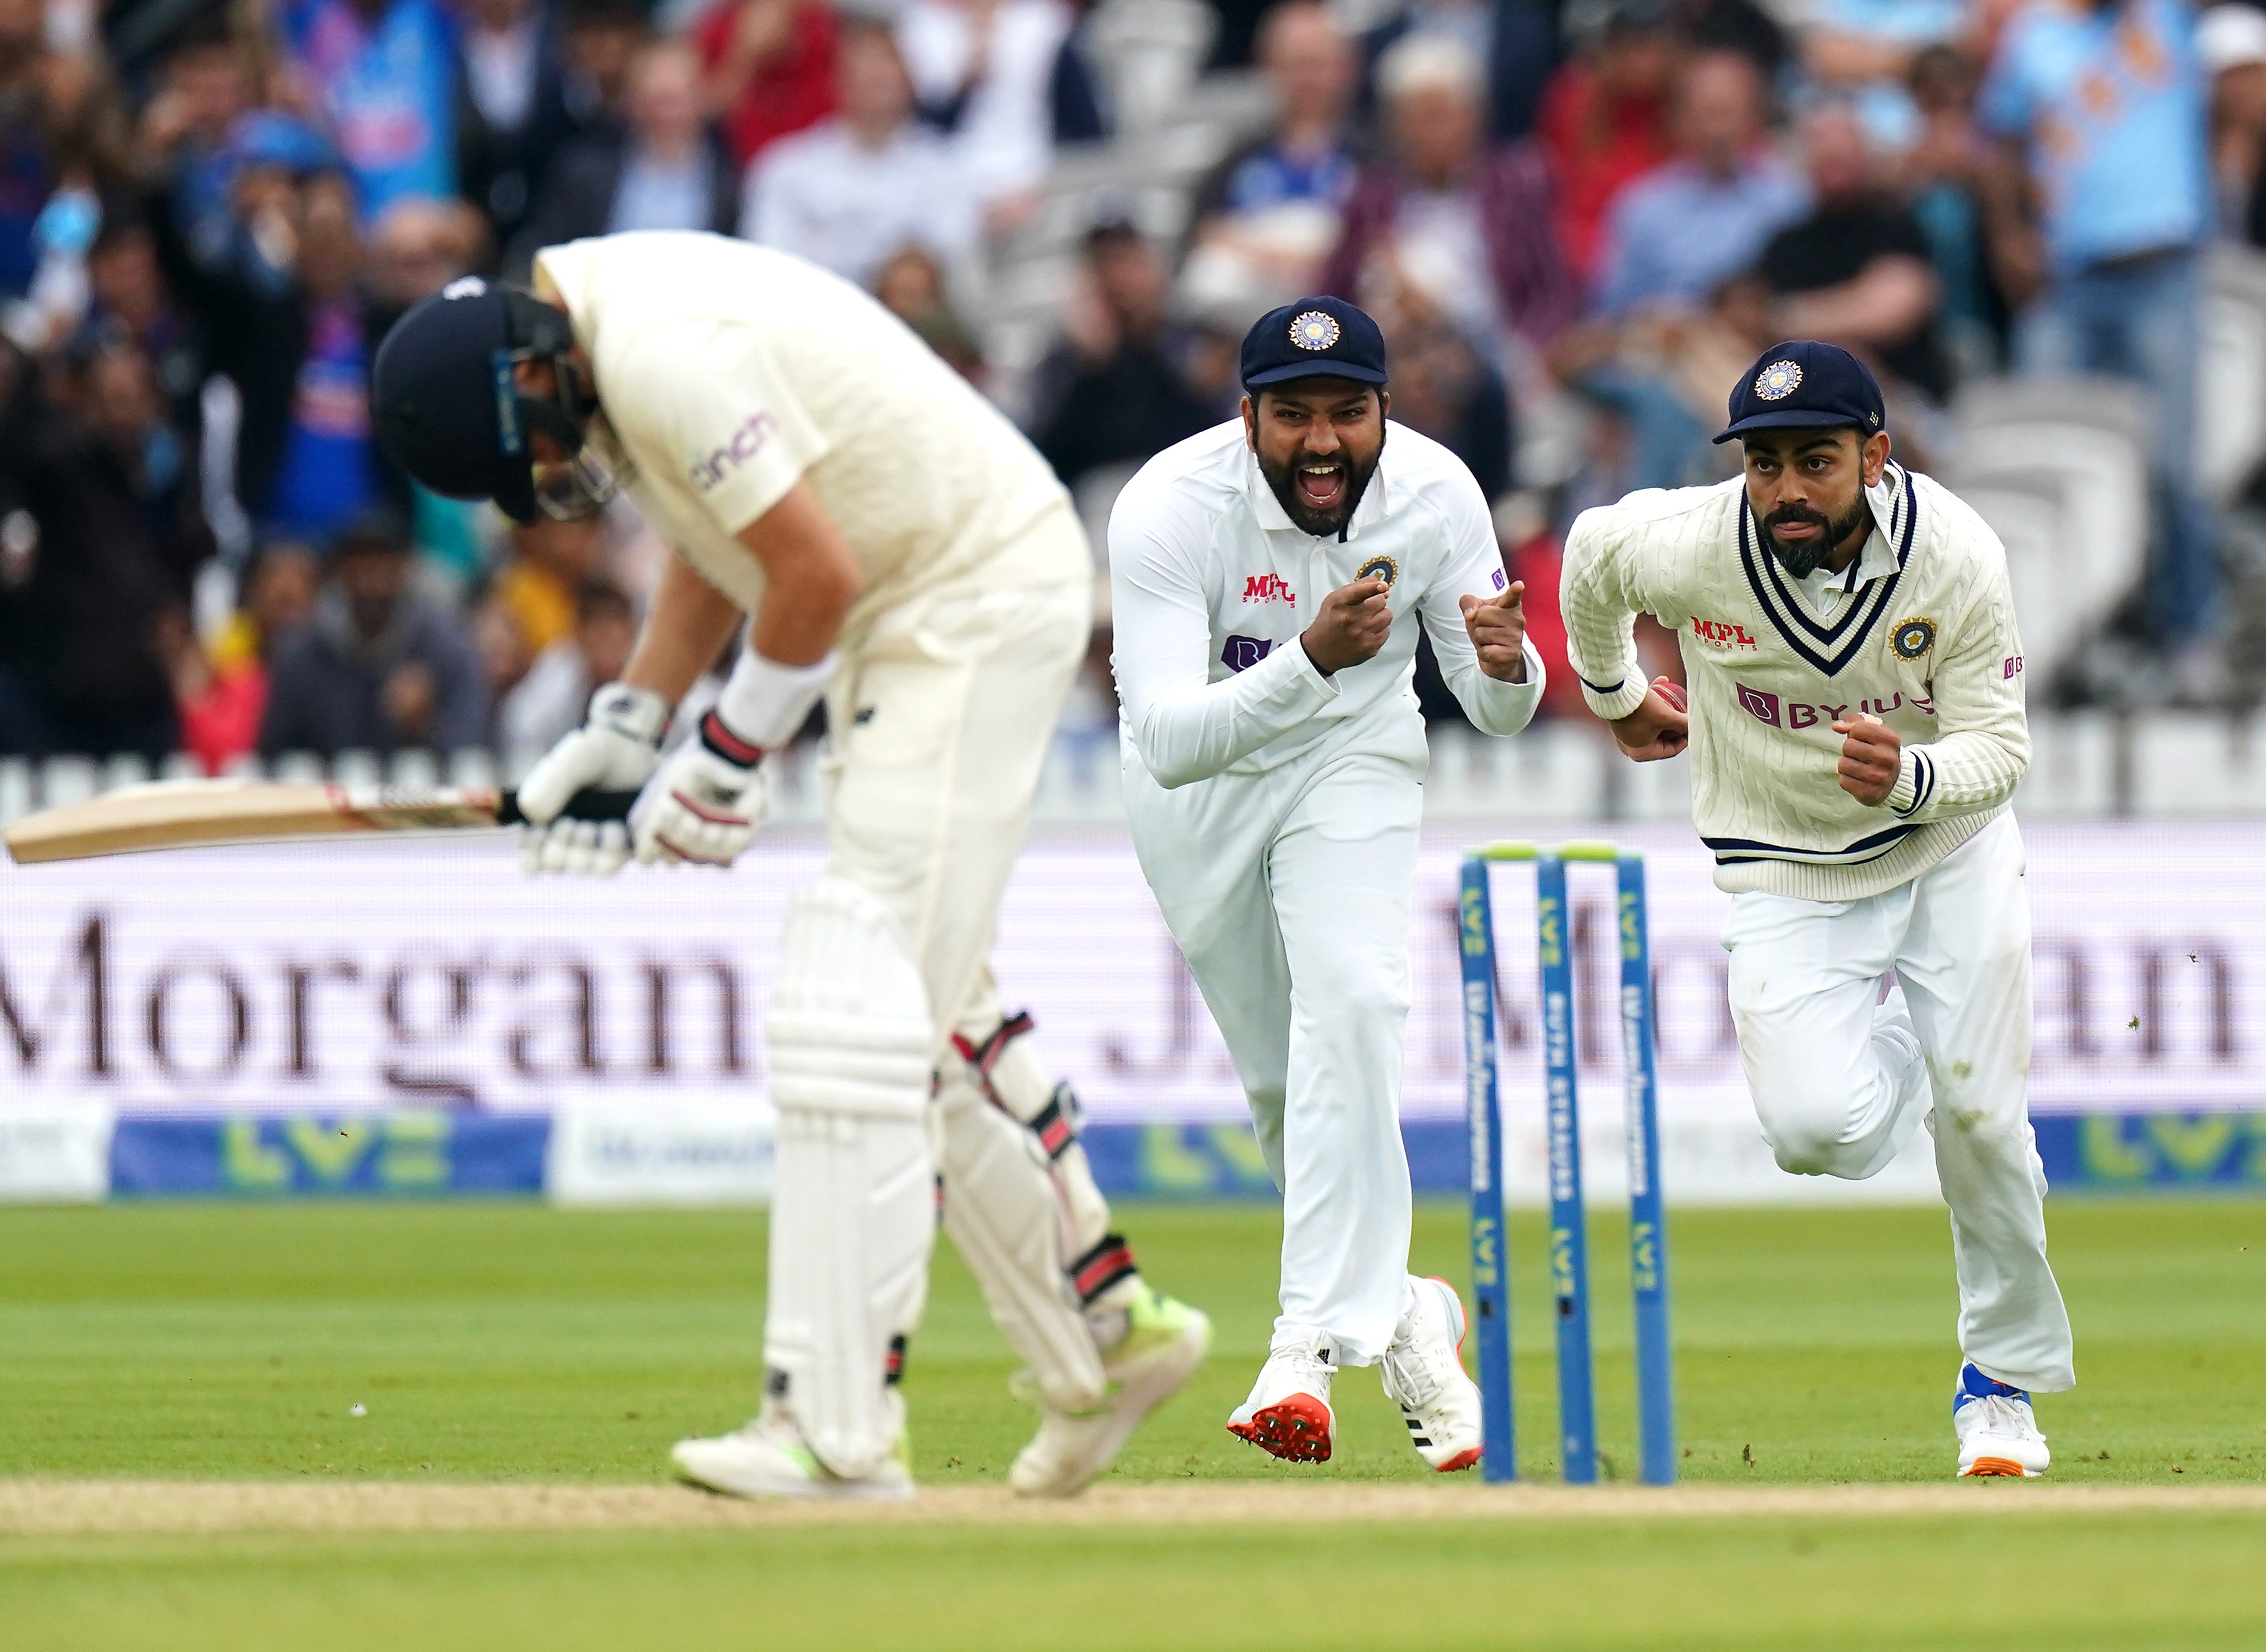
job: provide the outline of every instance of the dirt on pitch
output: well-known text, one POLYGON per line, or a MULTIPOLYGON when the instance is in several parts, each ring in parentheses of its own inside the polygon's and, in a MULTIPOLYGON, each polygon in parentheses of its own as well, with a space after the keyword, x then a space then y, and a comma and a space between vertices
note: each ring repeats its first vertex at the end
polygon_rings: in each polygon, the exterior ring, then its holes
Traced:
POLYGON ((752 1503, 676 1487, 311 1481, 69 1480, 0 1479, 0 1538, 104 1534, 686 1529, 845 1524, 1074 1524, 1142 1526, 1366 1522, 1866 1517, 1971 1514, 1985 1497, 1993 1512, 2266 1512, 2266 1486, 2175 1488, 2034 1486, 1986 1481, 1928 1486, 1596 1488, 1268 1483, 1104 1484, 1068 1502, 1019 1500, 1002 1488, 934 1488, 901 1503, 752 1503))

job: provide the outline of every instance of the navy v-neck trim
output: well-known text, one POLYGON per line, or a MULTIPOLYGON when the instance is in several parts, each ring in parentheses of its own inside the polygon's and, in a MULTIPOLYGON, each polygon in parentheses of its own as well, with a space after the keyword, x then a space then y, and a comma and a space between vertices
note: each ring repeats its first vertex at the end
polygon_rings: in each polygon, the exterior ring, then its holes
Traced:
POLYGON ((1798 593, 1789 589, 1774 557, 1761 545, 1759 530, 1743 491, 1740 501, 1740 551, 1743 570, 1764 616, 1798 656, 1825 676, 1834 676, 1855 657, 1888 608, 1905 567, 1914 542, 1918 513, 1916 490, 1910 472, 1898 465, 1898 497, 1887 531, 1896 544, 1897 571, 1881 580, 1873 594, 1854 603, 1831 625, 1820 623, 1807 611, 1798 593))

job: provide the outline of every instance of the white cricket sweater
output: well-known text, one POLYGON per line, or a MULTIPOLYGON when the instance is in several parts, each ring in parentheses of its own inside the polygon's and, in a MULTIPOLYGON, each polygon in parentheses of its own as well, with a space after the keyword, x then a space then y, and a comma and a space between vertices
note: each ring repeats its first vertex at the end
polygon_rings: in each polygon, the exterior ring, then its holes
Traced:
POLYGON ((1634 712, 1648 688, 1633 642, 1634 614, 1647 611, 1678 633, 1689 686, 1694 822, 1716 859, 1717 887, 1831 901, 1863 898, 1917 877, 2007 808, 2029 759, 2021 651, 2002 545, 1977 514, 1940 484, 1891 464, 1869 495, 1876 528, 1824 616, 1772 556, 1751 518, 1740 478, 1707 488, 1647 491, 1581 515, 1568 537, 1561 591, 1571 662, 1592 710, 1610 720, 1634 712), (1838 786, 1837 719, 1863 712, 1880 717, 1904 742, 1901 775, 1883 806, 1867 807, 1838 786))

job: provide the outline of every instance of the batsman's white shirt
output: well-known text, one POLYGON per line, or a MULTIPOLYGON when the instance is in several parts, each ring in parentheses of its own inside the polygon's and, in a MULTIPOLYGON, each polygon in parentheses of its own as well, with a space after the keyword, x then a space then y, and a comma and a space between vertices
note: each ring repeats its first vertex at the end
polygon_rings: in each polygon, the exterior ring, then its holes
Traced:
POLYGON ((1116 501, 1108 538, 1128 818, 1143 868, 1232 1052, 1285 1215, 1278 1340, 1320 1331, 1336 1337, 1343 1363, 1370 1363, 1385 1350, 1404 1305, 1411 1193, 1397 1117, 1409 989, 1407 945, 1427 749, 1411 681, 1420 625, 1429 637, 1446 680, 1479 727, 1505 736, 1525 727, 1544 686, 1541 662, 1529 647, 1524 683, 1502 683, 1480 672, 1459 610, 1461 596, 1495 597, 1507 583, 1484 497, 1463 464, 1430 438, 1391 424, 1380 462, 1342 537, 1316 537, 1295 527, 1263 478, 1238 420, 1188 439, 1151 459, 1116 501), (1369 572, 1391 581, 1392 632, 1377 657, 1324 678, 1297 640, 1324 596, 1369 572))
POLYGON ((1848 570, 1788 578, 1758 535, 1739 479, 1704 489, 1644 492, 1581 515, 1569 537, 1561 595, 1572 661, 1599 716, 1627 715, 1646 690, 1629 638, 1633 612, 1648 611, 1678 632, 1690 693, 1695 820, 1733 902, 1723 935, 1743 1067, 1765 1136, 1784 1168, 1860 1180, 1882 1169, 1923 1117, 1933 1133, 1940 1185, 1952 1214, 1963 1353, 1993 1378, 2043 1392, 2074 1383, 2070 1322, 2046 1257, 2043 1173, 2025 1105, 2031 1041, 2030 936, 2021 839, 2007 804, 2028 760, 2021 654, 2001 545, 1978 515, 1942 486, 1892 464, 1868 494, 1876 526, 1848 570), (1900 778, 1883 805, 1866 806, 1838 786, 1838 718, 1877 714, 1904 742, 1900 778))
POLYGON ((996 589, 1091 578, 1082 545, 1060 533, 1069 499, 1049 469, 1008 420, 894 316, 852 283, 791 254, 707 233, 638 232, 581 240, 545 251, 536 261, 537 284, 557 294, 591 363, 608 426, 636 471, 628 490, 666 537, 711 583, 751 611, 763 594, 762 568, 735 537, 771 508, 797 481, 805 479, 861 561, 867 585, 844 630, 854 638, 877 613, 958 581, 996 589))

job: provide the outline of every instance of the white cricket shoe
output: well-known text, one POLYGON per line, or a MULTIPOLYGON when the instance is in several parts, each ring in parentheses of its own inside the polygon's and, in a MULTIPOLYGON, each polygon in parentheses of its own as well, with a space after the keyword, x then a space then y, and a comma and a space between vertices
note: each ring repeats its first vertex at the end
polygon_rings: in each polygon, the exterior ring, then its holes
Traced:
POLYGON ((2045 1473, 2051 1458, 2044 1435, 2037 1428, 2028 1393, 1990 1378, 1970 1363, 1963 1366, 1955 1391, 1953 1416, 1959 1443, 1958 1475, 1962 1477, 2035 1477, 2045 1473))
POLYGON ((1334 1439, 1334 1417, 1327 1400, 1338 1358, 1334 1340, 1325 1334, 1315 1333, 1291 1343, 1273 1348, 1246 1401, 1231 1414, 1229 1431, 1278 1458, 1292 1462, 1321 1462, 1330 1459, 1334 1439))
POLYGON ((1122 1339, 1102 1356, 1108 1389, 1101 1406, 1087 1413, 1069 1413, 1046 1404, 1026 1372, 1012 1385, 1021 1397, 1037 1399, 1043 1412, 1039 1432, 1015 1458, 1007 1480, 1013 1491, 1028 1496, 1069 1496, 1078 1492, 1110 1464, 1144 1418, 1181 1388, 1203 1359, 1210 1341, 1210 1322, 1202 1312, 1159 1293, 1143 1283, 1126 1307, 1127 1328, 1122 1339))
POLYGON ((914 1492, 901 1422, 895 1451, 872 1474, 854 1479, 836 1474, 819 1459, 792 1418, 767 1403, 761 1414, 742 1429, 720 1436, 681 1440, 670 1450, 671 1462, 681 1478, 708 1489, 745 1498, 793 1498, 854 1501, 910 1499, 914 1492))
POLYGON ((1410 1302, 1380 1363, 1384 1391, 1399 1407, 1414 1445, 1429 1467, 1444 1473, 1470 1469, 1482 1458, 1480 1393, 1461 1363, 1460 1350, 1466 1327, 1466 1313, 1456 1291, 1444 1279, 1409 1278, 1410 1302))

